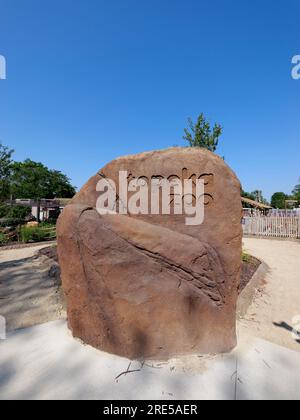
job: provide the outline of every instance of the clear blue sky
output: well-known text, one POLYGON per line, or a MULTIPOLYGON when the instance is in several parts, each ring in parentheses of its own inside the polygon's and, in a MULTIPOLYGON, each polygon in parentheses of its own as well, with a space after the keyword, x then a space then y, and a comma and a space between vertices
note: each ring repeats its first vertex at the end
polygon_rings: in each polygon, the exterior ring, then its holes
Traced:
POLYGON ((275 190, 290 192, 300 176, 300 81, 291 79, 292 57, 300 52, 299 22, 300 12, 299 0, 88 0, 0 0, 0 53, 7 59, 7 81, 0 80, 0 142, 15 148, 15 160, 22 160, 28 157, 65 172, 78 188, 106 162, 120 155, 184 144, 182 134, 187 118, 204 112, 212 122, 218 121, 225 127, 219 152, 236 172, 246 190, 262 189, 268 198, 275 190))

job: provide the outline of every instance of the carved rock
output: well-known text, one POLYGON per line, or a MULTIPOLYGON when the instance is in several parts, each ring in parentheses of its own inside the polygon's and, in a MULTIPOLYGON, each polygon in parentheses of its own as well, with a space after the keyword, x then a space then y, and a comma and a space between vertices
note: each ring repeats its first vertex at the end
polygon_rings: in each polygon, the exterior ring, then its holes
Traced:
POLYGON ((164 359, 178 354, 227 352, 236 346, 236 306, 241 266, 241 245, 242 241, 240 183, 222 159, 203 149, 174 148, 163 151, 151 152, 117 159, 106 166, 85 185, 63 212, 58 222, 58 249, 63 285, 67 301, 69 326, 74 336, 99 349, 133 359, 138 358, 164 359), (142 177, 150 181, 152 177, 201 178, 205 180, 205 222, 199 226, 185 226, 185 215, 110 215, 100 216, 95 209, 99 194, 96 190, 97 182, 104 176, 115 181, 117 187, 120 170, 128 171, 129 178, 142 177))

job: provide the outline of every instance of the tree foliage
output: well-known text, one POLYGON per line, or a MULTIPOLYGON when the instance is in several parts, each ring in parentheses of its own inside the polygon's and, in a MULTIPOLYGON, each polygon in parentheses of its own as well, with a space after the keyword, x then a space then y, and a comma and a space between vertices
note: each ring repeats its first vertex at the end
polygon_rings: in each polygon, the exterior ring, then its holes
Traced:
POLYGON ((299 184, 296 185, 293 191, 293 194, 296 194, 300 193, 300 178, 299 180, 299 184))
POLYGON ((250 193, 243 190, 241 192, 241 196, 266 205, 269 205, 268 201, 263 197, 263 192, 260 190, 256 190, 250 193))
POLYGON ((300 205, 300 179, 299 182, 295 187, 293 191, 293 196, 295 200, 298 200, 298 204, 300 205))
POLYGON ((1 218, 10 219, 20 219, 20 220, 24 219, 31 214, 31 207, 27 206, 17 205, 11 206, 3 204, 0 204, 0 220, 1 218))
POLYGON ((51 170, 39 162, 35 162, 29 159, 28 159, 23 162, 14 162, 11 167, 10 185, 11 193, 14 198, 40 199, 41 198, 52 199, 56 197, 65 198, 72 197, 76 192, 74 187, 72 186, 68 177, 57 170, 51 170))
POLYGON ((251 195, 254 196, 254 200, 260 203, 265 205, 269 205, 269 203, 267 199, 263 196, 263 194, 262 190, 256 190, 252 192, 251 195))
POLYGON ((2 201, 8 198, 9 198, 10 190, 10 177, 11 173, 12 157, 14 151, 5 146, 0 143, 0 201, 2 201))
POLYGON ((274 193, 271 199, 271 206, 276 209, 284 209, 285 207, 285 200, 289 199, 288 198, 288 197, 285 193, 281 192, 277 192, 275 193, 274 193))
POLYGON ((286 194, 282 192, 277 192, 273 194, 271 202, 272 206, 279 209, 284 209, 286 206, 285 200, 294 200, 298 202, 296 205, 300 206, 300 183, 298 183, 294 188, 291 195, 286 194))
POLYGON ((212 130, 210 123, 206 119, 202 112, 197 119, 195 125, 190 117, 188 120, 188 128, 184 128, 184 134, 183 139, 187 141, 190 147, 198 147, 205 148, 213 152, 216 152, 219 142, 219 138, 222 133, 222 128, 219 124, 215 124, 212 130))

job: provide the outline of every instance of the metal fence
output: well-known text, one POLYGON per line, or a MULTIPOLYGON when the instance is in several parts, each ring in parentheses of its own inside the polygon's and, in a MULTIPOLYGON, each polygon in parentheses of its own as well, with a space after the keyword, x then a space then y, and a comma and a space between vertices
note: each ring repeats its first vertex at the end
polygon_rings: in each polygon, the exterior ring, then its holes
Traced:
POLYGON ((258 217, 243 217, 243 231, 245 235, 250 235, 268 237, 291 238, 300 238, 300 217, 267 217, 262 216, 258 217))

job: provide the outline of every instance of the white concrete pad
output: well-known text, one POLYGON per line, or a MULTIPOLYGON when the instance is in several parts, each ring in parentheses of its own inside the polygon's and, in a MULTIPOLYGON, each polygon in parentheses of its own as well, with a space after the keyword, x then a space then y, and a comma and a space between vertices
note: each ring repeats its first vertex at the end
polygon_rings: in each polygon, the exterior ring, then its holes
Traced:
POLYGON ((129 360, 104 353, 83 344, 72 338, 64 321, 57 321, 17 331, 11 334, 6 341, 0 341, 0 399, 7 399, 187 399, 235 399, 235 380, 236 360, 233 355, 223 356, 215 358, 205 358, 194 356, 160 363, 147 362, 142 367, 140 362, 133 362, 129 367, 129 360), (132 372, 115 379, 120 373, 125 371, 129 370, 142 369, 137 372, 132 372))
POLYGON ((238 350, 238 375, 237 400, 300 400, 300 353, 291 350, 260 339, 254 339, 249 346, 240 346, 238 350))
POLYGON ((173 359, 167 362, 131 362, 126 359, 98 351, 72 338, 65 321, 56 321, 11 333, 6 340, 0 342, 0 399, 123 399, 127 400, 142 399, 194 399, 198 400, 215 399, 233 400, 238 399, 300 399, 300 354, 262 340, 254 339, 249 342, 241 344, 232 354, 219 356, 203 357, 197 355, 173 359), (121 373, 130 371, 116 379, 121 373))

